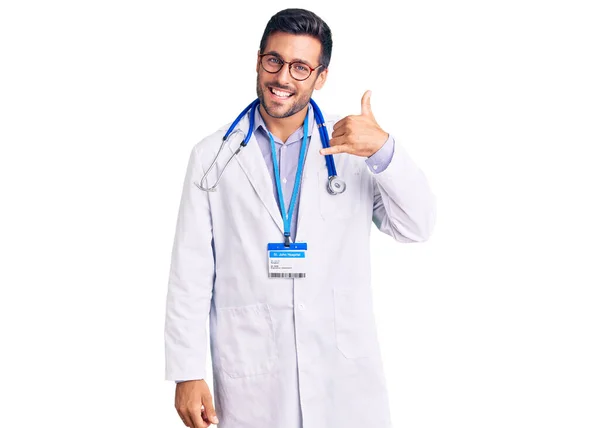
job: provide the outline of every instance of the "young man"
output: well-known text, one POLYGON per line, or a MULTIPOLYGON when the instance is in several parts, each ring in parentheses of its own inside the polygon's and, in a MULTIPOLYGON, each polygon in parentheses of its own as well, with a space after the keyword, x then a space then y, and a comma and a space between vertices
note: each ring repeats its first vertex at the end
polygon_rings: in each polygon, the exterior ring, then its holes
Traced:
POLYGON ((256 62, 258 106, 243 116, 235 128, 243 132, 229 138, 213 170, 209 170, 229 126, 225 126, 195 145, 191 153, 182 193, 170 271, 165 328, 167 379, 177 381, 175 406, 185 425, 197 428, 217 424, 223 428, 382 428, 391 426, 387 393, 373 312, 370 284, 369 237, 372 223, 399 242, 423 242, 430 236, 435 220, 435 199, 422 172, 397 142, 377 124, 370 106, 370 91, 363 96, 361 114, 340 119, 325 117, 331 148, 323 149, 317 106, 310 103, 312 93, 325 85, 332 46, 330 28, 313 12, 291 8, 273 15, 265 30, 256 62), (214 401, 205 379, 208 342, 211 350, 214 385, 214 401), (333 154, 338 177, 345 183, 333 182, 337 189, 330 188, 333 174, 326 155, 333 154), (252 130, 247 146, 234 156, 242 138, 252 130), (217 192, 203 191, 218 181, 217 192), (205 326, 210 319, 210 343, 205 326), (266 252, 268 244, 279 250, 266 252))

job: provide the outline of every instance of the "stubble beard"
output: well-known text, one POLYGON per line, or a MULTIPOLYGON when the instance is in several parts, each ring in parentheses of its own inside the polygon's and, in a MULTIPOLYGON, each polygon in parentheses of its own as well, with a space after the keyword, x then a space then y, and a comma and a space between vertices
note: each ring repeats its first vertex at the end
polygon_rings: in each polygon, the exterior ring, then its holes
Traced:
MULTIPOLYGON (((290 107, 285 113, 279 114, 272 110, 268 108, 265 102, 265 98, 263 89, 257 76, 257 82, 256 87, 257 95, 263 108, 268 115, 274 118, 278 118, 279 119, 289 117, 297 113, 306 107, 310 100, 310 94, 307 94, 303 97, 297 99, 290 107)), ((294 96, 298 96, 296 93, 294 96)), ((266 90, 269 91, 268 87, 266 90)))

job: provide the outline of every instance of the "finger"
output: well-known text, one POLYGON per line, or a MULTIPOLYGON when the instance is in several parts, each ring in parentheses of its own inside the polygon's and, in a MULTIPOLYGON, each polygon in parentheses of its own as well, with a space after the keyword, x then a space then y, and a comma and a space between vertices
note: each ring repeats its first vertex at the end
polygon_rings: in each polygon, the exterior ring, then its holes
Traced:
POLYGON ((219 422, 214 408, 213 401, 211 396, 207 396, 203 399, 203 403, 205 408, 205 415, 208 420, 212 423, 214 424, 218 424, 219 422))
POLYGON ((337 145, 324 149, 320 149, 320 154, 325 155, 343 153, 350 153, 351 149, 349 145, 345 144, 340 144, 342 145, 337 145))
POLYGON ((190 416, 192 420, 193 424, 192 428, 206 428, 210 425, 203 419, 202 414, 202 409, 200 408, 195 408, 191 411, 190 412, 190 416))
POLYGON ((332 139, 334 138, 338 138, 346 134, 346 128, 344 127, 342 128, 334 129, 333 133, 331 135, 332 139))
POLYGON ((363 94, 363 96, 361 100, 361 115, 366 116, 372 116, 371 104, 370 103, 371 92, 372 91, 368 90, 363 94))
POLYGON ((188 427, 193 428, 193 424, 187 413, 178 411, 177 409, 177 412, 182 420, 185 426, 188 427))
POLYGON ((347 138, 342 136, 343 137, 335 137, 330 139, 329 142, 329 146, 336 146, 340 145, 347 144, 347 138))
POLYGON ((201 415, 203 422, 209 427, 211 427, 211 422, 206 414, 206 410, 204 409, 203 408, 201 415))
POLYGON ((347 116, 342 119, 341 119, 334 124, 333 129, 334 131, 338 129, 347 125, 348 120, 349 116, 347 116))
POLYGON ((178 414, 182 420, 182 421, 186 427, 194 428, 193 423, 188 410, 185 406, 181 406, 178 402, 179 394, 178 392, 176 395, 176 400, 175 407, 178 414))

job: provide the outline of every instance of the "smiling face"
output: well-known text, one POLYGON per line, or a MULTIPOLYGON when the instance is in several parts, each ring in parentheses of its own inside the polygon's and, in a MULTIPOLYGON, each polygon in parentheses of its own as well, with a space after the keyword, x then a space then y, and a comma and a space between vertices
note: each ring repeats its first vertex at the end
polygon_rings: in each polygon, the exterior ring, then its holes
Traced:
MULTIPOLYGON (((289 117, 303 110, 309 102, 314 89, 319 90, 324 85, 328 71, 323 69, 319 75, 318 71, 323 68, 316 69, 305 81, 298 81, 291 76, 288 64, 284 64, 280 71, 276 73, 268 73, 260 64, 261 57, 258 57, 256 66, 257 76, 257 94, 265 113, 274 118, 284 118, 289 117)), ((307 35, 295 35, 276 31, 269 36, 267 44, 263 53, 273 55, 284 61, 299 61, 313 68, 319 66, 319 58, 321 51, 321 45, 318 39, 307 35)))

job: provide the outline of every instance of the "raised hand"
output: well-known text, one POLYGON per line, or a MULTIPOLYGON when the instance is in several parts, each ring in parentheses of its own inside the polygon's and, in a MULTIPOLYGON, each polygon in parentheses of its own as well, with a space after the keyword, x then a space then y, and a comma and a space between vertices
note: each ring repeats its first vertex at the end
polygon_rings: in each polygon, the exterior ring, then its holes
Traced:
POLYGON ((348 116, 338 121, 334 126, 330 141, 330 148, 319 150, 322 155, 341 153, 347 153, 364 157, 369 157, 380 149, 385 143, 390 135, 382 129, 375 120, 370 103, 371 91, 369 90, 364 93, 361 102, 361 114, 348 116))

